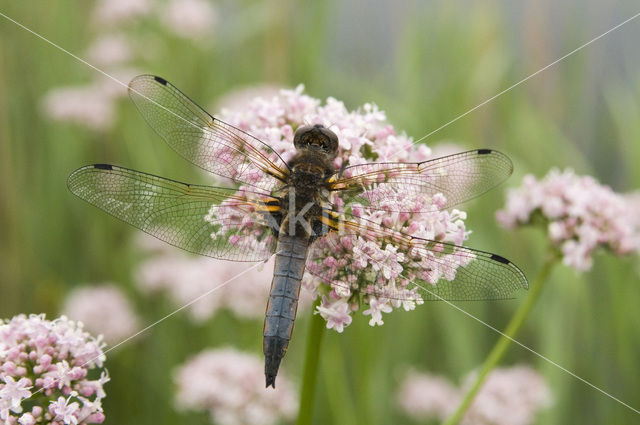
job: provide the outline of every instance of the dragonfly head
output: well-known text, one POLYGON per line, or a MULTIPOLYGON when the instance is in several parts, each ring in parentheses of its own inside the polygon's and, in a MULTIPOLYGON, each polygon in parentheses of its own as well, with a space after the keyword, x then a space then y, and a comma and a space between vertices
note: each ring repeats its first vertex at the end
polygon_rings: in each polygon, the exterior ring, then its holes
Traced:
POLYGON ((302 126, 296 130, 294 137, 294 145, 298 150, 305 149, 322 152, 333 159, 337 156, 338 144, 338 139, 335 133, 319 124, 314 125, 302 126))

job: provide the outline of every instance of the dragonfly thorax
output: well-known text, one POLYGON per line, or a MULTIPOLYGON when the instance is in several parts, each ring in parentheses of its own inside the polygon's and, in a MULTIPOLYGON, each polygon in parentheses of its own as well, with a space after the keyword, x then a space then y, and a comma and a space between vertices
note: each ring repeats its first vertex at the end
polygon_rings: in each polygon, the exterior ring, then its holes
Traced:
POLYGON ((289 162, 289 166, 291 170, 289 185, 295 188, 299 192, 310 193, 320 191, 326 184, 327 179, 334 173, 333 156, 314 148, 300 148, 295 156, 289 162))

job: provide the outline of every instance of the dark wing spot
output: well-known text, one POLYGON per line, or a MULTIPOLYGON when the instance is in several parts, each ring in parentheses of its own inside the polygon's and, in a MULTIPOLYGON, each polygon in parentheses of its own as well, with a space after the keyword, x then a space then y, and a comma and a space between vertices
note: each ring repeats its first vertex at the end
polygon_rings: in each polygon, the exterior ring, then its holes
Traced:
POLYGON ((157 76, 154 76, 154 80, 159 83, 163 85, 167 85, 167 81, 161 77, 157 76))
POLYGON ((113 169, 112 165, 108 164, 93 164, 94 168, 98 169, 107 170, 111 170, 113 169))
POLYGON ((496 254, 492 254, 490 258, 501 263, 505 264, 509 264, 510 262, 510 261, 503 257, 496 254))
POLYGON ((477 152, 479 155, 488 154, 489 154, 493 151, 490 149, 478 149, 477 152))

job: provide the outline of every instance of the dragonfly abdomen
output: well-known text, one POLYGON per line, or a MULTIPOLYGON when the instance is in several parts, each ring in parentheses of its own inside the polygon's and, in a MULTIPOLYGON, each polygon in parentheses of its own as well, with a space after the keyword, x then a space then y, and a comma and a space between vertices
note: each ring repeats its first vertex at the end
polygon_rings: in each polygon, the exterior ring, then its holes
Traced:
POLYGON ((263 346, 265 358, 265 366, 266 386, 275 386, 275 379, 282 359, 286 351, 292 332, 296 314, 301 282, 304 272, 308 246, 308 238, 301 236, 290 236, 282 231, 277 244, 274 272, 264 325, 263 340, 263 346))

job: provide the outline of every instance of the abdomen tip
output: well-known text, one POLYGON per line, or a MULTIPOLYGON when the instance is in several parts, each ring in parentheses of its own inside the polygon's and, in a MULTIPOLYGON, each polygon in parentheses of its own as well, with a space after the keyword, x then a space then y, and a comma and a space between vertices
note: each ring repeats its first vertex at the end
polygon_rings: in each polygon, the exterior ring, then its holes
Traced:
POLYGON ((275 380, 276 376, 274 375, 265 375, 266 377, 266 388, 268 388, 270 386, 274 388, 275 390, 275 380))

